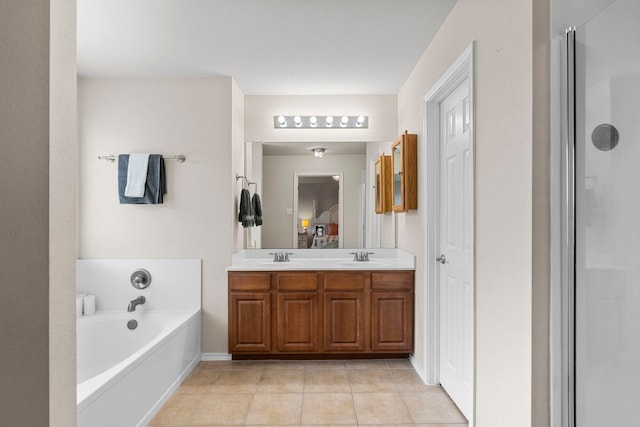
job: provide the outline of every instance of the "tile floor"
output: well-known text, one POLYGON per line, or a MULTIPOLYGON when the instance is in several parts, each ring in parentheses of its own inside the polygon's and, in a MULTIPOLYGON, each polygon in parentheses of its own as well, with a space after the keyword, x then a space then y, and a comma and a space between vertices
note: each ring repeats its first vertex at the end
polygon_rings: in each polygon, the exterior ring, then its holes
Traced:
POLYGON ((424 385, 407 360, 347 360, 343 361, 243 361, 201 362, 154 418, 149 426, 168 426, 179 427, 232 425, 257 426, 295 425, 300 426, 338 425, 343 426, 384 425, 434 427, 467 427, 466 420, 441 387, 424 385))

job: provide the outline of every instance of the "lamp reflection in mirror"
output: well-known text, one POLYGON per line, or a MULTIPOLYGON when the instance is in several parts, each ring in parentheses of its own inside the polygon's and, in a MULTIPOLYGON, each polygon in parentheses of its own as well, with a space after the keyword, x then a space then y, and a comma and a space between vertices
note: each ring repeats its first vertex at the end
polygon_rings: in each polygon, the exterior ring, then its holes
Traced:
POLYGON ((319 158, 323 158, 326 150, 325 148, 314 148, 310 150, 313 152, 314 156, 319 158))
POLYGON ((302 219, 301 221, 301 225, 304 231, 304 232, 308 232, 307 231, 309 224, 309 219, 302 219))

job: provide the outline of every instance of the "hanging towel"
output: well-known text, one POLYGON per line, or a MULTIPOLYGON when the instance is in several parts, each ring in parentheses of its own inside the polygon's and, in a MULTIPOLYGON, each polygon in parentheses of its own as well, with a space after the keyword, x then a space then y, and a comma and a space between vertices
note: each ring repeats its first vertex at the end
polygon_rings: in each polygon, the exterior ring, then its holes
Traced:
POLYGON ((129 157, 127 173, 127 181, 125 189, 125 196, 130 197, 140 197, 144 196, 147 177, 149 158, 149 153, 131 153, 129 157))
POLYGON ((162 204, 164 194, 166 194, 166 182, 165 175, 164 160, 160 154, 150 154, 149 158, 144 195, 141 197, 128 197, 124 194, 127 182, 129 154, 120 154, 118 157, 118 191, 120 204, 162 204))
POLYGON ((255 219, 249 191, 246 188, 241 190, 239 205, 238 216, 238 221, 241 222, 244 228, 253 227, 255 224, 255 219))
POLYGON ((256 226, 261 226, 263 223, 262 216, 262 212, 260 196, 256 193, 254 193, 252 197, 252 204, 256 226))

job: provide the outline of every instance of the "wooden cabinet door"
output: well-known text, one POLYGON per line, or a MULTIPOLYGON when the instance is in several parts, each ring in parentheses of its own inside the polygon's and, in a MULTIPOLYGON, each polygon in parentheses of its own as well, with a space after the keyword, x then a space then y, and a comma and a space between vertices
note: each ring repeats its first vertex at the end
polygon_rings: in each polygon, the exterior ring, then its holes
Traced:
POLYGON ((229 352, 266 352, 271 351, 271 294, 267 292, 231 292, 229 302, 229 352))
POLYGON ((382 292, 376 291, 371 294, 372 307, 371 308, 371 323, 372 351, 400 351, 413 352, 413 294, 410 292, 382 292))
POLYGON ((366 350, 365 327, 365 294, 361 292, 326 292, 324 296, 324 351, 355 351, 360 352, 366 350))
POLYGON ((277 339, 277 350, 283 352, 318 352, 320 348, 319 342, 319 317, 318 296, 317 292, 282 292, 277 294, 277 327, 276 331, 277 339))

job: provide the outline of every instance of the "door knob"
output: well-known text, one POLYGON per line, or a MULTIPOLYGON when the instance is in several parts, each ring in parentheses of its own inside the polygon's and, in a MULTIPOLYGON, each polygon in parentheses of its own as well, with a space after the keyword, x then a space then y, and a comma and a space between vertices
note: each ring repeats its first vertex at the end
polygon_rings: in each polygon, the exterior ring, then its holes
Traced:
POLYGON ((436 257, 436 261, 440 262, 441 264, 445 264, 447 262, 446 257, 443 253, 442 255, 440 255, 437 259, 436 257))

